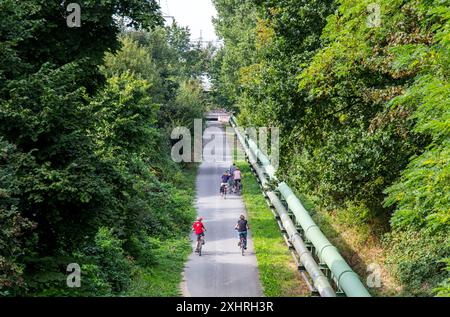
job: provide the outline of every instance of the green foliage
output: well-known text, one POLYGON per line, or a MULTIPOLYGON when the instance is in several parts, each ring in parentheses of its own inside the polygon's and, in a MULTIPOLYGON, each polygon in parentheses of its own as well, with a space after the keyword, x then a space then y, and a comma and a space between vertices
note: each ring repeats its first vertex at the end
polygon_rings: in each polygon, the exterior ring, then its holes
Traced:
POLYGON ((430 296, 436 286, 448 276, 442 259, 449 256, 450 248, 449 234, 442 233, 431 235, 425 231, 414 231, 410 230, 403 232, 395 232, 391 233, 385 237, 386 247, 388 251, 387 264, 391 271, 394 277, 398 279, 404 286, 403 291, 405 295, 422 296, 430 296))
POLYGON ((247 66, 252 64, 254 57, 256 35, 254 30, 257 10, 249 0, 215 0, 213 1, 219 16, 213 20, 217 34, 224 39, 225 45, 222 49, 216 56, 215 66, 210 72, 215 93, 216 99, 224 102, 224 105, 232 108, 236 102, 241 89, 239 77, 240 68, 247 66))
POLYGON ((449 180, 450 168, 448 164, 450 156, 450 142, 447 141, 442 144, 442 148, 433 148, 416 158, 411 162, 403 173, 400 182, 394 185, 386 192, 390 194, 387 204, 397 203, 398 207, 392 219, 392 226, 395 228, 413 227, 418 228, 425 226, 434 231, 442 230, 450 233, 449 227, 450 223, 449 200, 448 194, 450 190, 449 180))
MULTIPOLYGON (((367 23, 369 16, 368 6, 374 1, 335 0, 300 1, 296 0, 270 1, 249 1, 215 0, 219 15, 214 23, 226 46, 217 54, 212 74, 216 98, 224 105, 238 110, 240 124, 247 126, 278 126, 281 130, 280 166, 278 177, 286 181, 301 193, 314 198, 317 208, 334 212, 341 223, 361 228, 373 227, 368 232, 384 233, 391 227, 393 248, 398 251, 409 239, 402 232, 419 236, 417 245, 433 251, 426 263, 436 263, 447 254, 434 247, 434 240, 424 236, 435 234, 440 237, 449 235, 449 109, 449 18, 448 1, 417 1, 383 0, 377 2, 381 10, 381 25, 373 28, 367 23)), ((399 281, 412 293, 424 283, 429 283, 422 293, 429 295, 441 276, 438 270, 430 269, 408 253, 403 257, 393 256, 392 266, 399 281), (411 269, 414 265, 422 267, 417 273, 411 269)))
POLYGON ((130 254, 136 261, 139 265, 143 267, 147 267, 155 265, 158 263, 158 259, 156 255, 156 251, 160 248, 160 241, 154 238, 149 237, 142 233, 139 235, 134 235, 128 240, 129 246, 127 246, 127 249, 130 254))
POLYGON ((163 27, 156 1, 124 0, 82 1, 82 28, 67 28, 64 15, 67 2, 15 1, 5 0, 0 3, 0 141, 0 245, 0 291, 2 295, 53 296, 105 296, 122 294, 130 287, 133 271, 157 265, 159 240, 186 235, 195 212, 192 207, 192 190, 187 188, 183 170, 170 159, 169 124, 187 124, 203 115, 205 102, 198 77, 207 66, 210 51, 190 44, 188 30, 177 26, 163 27), (79 263, 82 271, 82 288, 68 288, 66 284, 68 263, 79 263), (184 111, 172 111, 182 105, 184 111))
POLYGON ((146 80, 154 86, 158 85, 161 80, 158 71, 157 66, 150 52, 145 48, 139 45, 140 44, 127 36, 121 36, 121 49, 114 54, 110 52, 105 54, 104 64, 100 68, 102 72, 105 76, 110 78, 116 76, 129 72, 146 80))
POLYGON ((112 291, 118 293, 126 289, 131 284, 131 265, 130 261, 126 256, 122 248, 122 242, 113 235, 112 230, 104 227, 101 227, 95 237, 95 249, 94 254, 97 259, 102 271, 112 288, 112 291))
POLYGON ((100 68, 102 72, 106 77, 111 78, 115 76, 119 76, 125 73, 130 73, 135 76, 146 81, 146 90, 156 103, 163 98, 162 93, 163 78, 161 76, 156 62, 147 48, 140 46, 138 42, 127 36, 121 36, 121 49, 114 54, 110 52, 105 54, 104 64, 100 68))
MULTIPOLYGON (((434 291, 437 297, 450 297, 450 277, 447 277, 443 282, 439 284, 439 285, 434 291)), ((446 270, 448 274, 449 272, 450 274, 450 258, 447 258, 441 262, 447 264, 446 270)))
POLYGON ((23 272, 24 267, 21 259, 25 251, 25 247, 23 239, 24 234, 29 232, 32 227, 32 223, 27 219, 23 217, 18 209, 18 201, 14 197, 18 190, 18 184, 15 173, 15 162, 19 160, 23 159, 24 155, 17 152, 14 146, 0 139, 0 237, 0 295, 4 296, 17 294, 24 287, 23 272))
POLYGON ((85 226, 96 212, 107 214, 108 201, 113 202, 109 197, 110 185, 106 184, 102 176, 102 165, 94 154, 93 144, 85 132, 91 123, 92 114, 85 103, 87 97, 83 88, 77 86, 77 74, 76 65, 70 64, 55 69, 46 64, 40 71, 21 80, 10 81, 6 84, 12 94, 8 100, 1 100, 0 115, 1 126, 0 133, 23 152, 28 153, 25 160, 21 160, 17 168, 18 191, 15 197, 19 200, 19 206, 23 215, 38 224, 37 230, 41 250, 52 251, 59 247, 68 248, 80 242, 80 232, 87 234, 94 234, 89 226, 85 226), (97 203, 103 201, 102 205, 97 203))
POLYGON ((426 148, 423 154, 414 157, 403 173, 401 179, 386 191, 390 195, 386 201, 388 205, 397 204, 397 209, 392 219, 393 228, 418 227, 425 226, 432 230, 450 230, 450 213, 448 208, 450 201, 450 184, 449 180, 450 170, 448 163, 450 156, 450 144, 449 140, 450 134, 450 98, 448 93, 450 86, 448 79, 435 78, 431 75, 425 75, 417 80, 415 84, 405 95, 393 100, 393 105, 414 103, 419 105, 412 118, 416 119, 415 132, 429 135, 432 140, 431 144, 426 148))
POLYGON ((180 83, 179 91, 173 104, 167 106, 165 110, 168 122, 170 122, 170 126, 175 127, 189 127, 193 132, 193 119, 199 119, 203 118, 206 106, 206 99, 203 94, 203 90, 199 82, 192 80, 185 80, 180 83))
POLYGON ((5 0, 0 3, 0 18, 2 22, 0 26, 0 87, 3 87, 7 78, 12 78, 18 75, 28 68, 29 64, 24 62, 16 48, 19 43, 24 40, 32 37, 32 29, 43 23, 35 18, 31 20, 30 16, 39 11, 39 6, 31 1, 23 1, 19 3, 13 0, 5 0))
MULTIPOLYGON (((7 60, 16 56, 20 62, 14 67, 25 72, 37 72, 45 61, 58 67, 77 60, 83 75, 78 78, 90 92, 94 92, 97 85, 101 83, 101 78, 96 67, 101 61, 106 50, 119 48, 116 37, 120 26, 118 17, 124 17, 128 26, 148 28, 162 23, 163 20, 158 11, 158 6, 155 0, 142 1, 138 0, 105 0, 100 3, 94 0, 83 0, 78 2, 82 8, 83 23, 81 28, 68 28, 64 14, 69 1, 43 1, 31 0, 19 3, 8 0, 2 2, 2 21, 8 21, 0 34, 1 42, 6 44, 10 49, 6 51, 8 55, 7 60)), ((12 79, 17 78, 8 76, 5 79, 12 79)), ((15 75, 19 75, 16 71, 15 75)))
POLYGON ((125 150, 128 153, 143 153, 147 149, 153 150, 155 146, 155 140, 158 140, 158 133, 156 129, 156 115, 158 110, 158 106, 152 103, 151 97, 147 95, 147 90, 150 84, 145 80, 135 78, 132 74, 126 72, 119 75, 108 78, 107 83, 104 89, 96 98, 92 105, 94 109, 95 115, 98 120, 95 136, 98 140, 99 145, 102 147, 115 149, 119 153, 125 150))
POLYGON ((62 253, 57 256, 45 257, 34 257, 28 256, 26 259, 26 270, 27 294, 40 297, 45 296, 110 296, 117 293, 127 286, 130 282, 131 266, 132 262, 125 256, 122 246, 122 242, 112 234, 112 230, 102 227, 96 235, 92 245, 85 248, 70 255, 62 253), (69 263, 76 263, 80 265, 81 272, 80 279, 81 287, 71 288, 67 287, 67 274, 66 270, 69 263))
MULTIPOLYGON (((161 81, 152 81, 142 64, 131 68, 137 74, 150 82, 151 86, 149 92, 155 102, 160 104, 159 119, 159 125, 171 128, 180 126, 193 127, 193 119, 202 119, 206 106, 206 99, 203 93, 199 77, 207 70, 213 49, 209 47, 203 49, 190 43, 190 32, 175 23, 165 29, 157 28, 149 32, 131 32, 126 34, 126 38, 132 39, 134 44, 139 43, 138 48, 132 45, 129 49, 145 54, 145 59, 151 59, 154 64, 154 69, 161 81)), ((119 65, 125 64, 119 55, 114 57, 119 65)), ((133 60, 140 60, 135 56, 129 56, 133 60)), ((125 46, 122 51, 128 50, 125 46)), ((111 61, 107 58, 107 64, 111 61)))
POLYGON ((155 265, 144 267, 136 267, 133 276, 133 282, 131 287, 125 294, 126 296, 153 297, 174 297, 181 296, 180 285, 182 278, 181 272, 183 271, 185 263, 192 252, 192 248, 190 240, 185 238, 163 240, 164 241, 158 249, 155 249, 155 256, 159 260, 155 265))
POLYGON ((81 290, 74 289, 70 294, 70 296, 98 296, 96 297, 105 296, 109 296, 113 295, 111 286, 103 275, 102 269, 100 269, 100 266, 96 264, 82 264, 80 268, 82 273, 81 290))

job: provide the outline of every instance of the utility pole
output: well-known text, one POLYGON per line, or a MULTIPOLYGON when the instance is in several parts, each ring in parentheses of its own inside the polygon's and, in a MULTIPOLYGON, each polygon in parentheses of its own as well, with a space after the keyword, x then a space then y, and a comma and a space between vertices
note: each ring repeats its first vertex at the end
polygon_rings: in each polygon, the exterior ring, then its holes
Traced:
MULTIPOLYGON (((166 19, 171 18, 173 23, 175 21, 175 17, 170 15, 169 8, 168 9, 168 4, 166 1, 167 9, 167 14, 165 14, 165 13, 161 11, 162 15, 162 17, 166 19)), ((158 3, 161 10, 161 0, 158 0, 158 3)))

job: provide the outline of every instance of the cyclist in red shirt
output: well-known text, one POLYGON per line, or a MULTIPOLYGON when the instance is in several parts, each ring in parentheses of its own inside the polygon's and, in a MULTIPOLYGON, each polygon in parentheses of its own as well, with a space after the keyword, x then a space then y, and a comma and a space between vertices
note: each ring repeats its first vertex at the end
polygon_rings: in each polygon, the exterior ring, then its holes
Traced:
MULTIPOLYGON (((196 222, 194 222, 193 226, 192 231, 194 231, 197 237, 197 241, 201 240, 200 239, 200 237, 205 236, 206 229, 203 223, 202 224, 203 217, 198 217, 196 222)), ((203 238, 203 244, 205 244, 205 240, 203 238)), ((198 252, 198 250, 195 251, 198 252)))

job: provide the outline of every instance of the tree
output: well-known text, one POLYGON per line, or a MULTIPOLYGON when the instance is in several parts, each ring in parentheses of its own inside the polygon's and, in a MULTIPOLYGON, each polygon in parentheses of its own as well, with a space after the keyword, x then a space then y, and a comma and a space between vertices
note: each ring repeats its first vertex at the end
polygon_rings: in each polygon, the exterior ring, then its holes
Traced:
MULTIPOLYGON (((2 60, 0 64, 0 136, 3 150, 6 143, 15 149, 14 173, 9 173, 5 183, 8 202, 2 205, 2 220, 5 230, 5 239, 18 243, 14 248, 5 248, 5 266, 1 268, 8 271, 12 278, 19 276, 23 267, 28 276, 34 273, 38 261, 44 262, 45 256, 54 256, 56 264, 58 256, 71 255, 95 235, 99 225, 113 223, 120 215, 119 197, 113 197, 115 183, 108 183, 114 170, 109 162, 102 161, 96 152, 96 147, 88 132, 95 126, 95 116, 89 104, 90 98, 101 85, 103 79, 98 69, 106 50, 118 48, 119 24, 113 15, 126 16, 130 26, 147 28, 159 24, 162 20, 155 1, 117 0, 99 2, 86 0, 81 2, 83 21, 82 28, 67 28, 64 14, 68 2, 16 1, 5 0, 0 3, 2 24, 0 28, 0 43, 2 60), (21 243, 30 245, 27 256, 17 256, 21 249, 21 243), (37 224, 33 234, 27 233, 30 222, 37 224), (27 234, 21 237, 22 230, 27 234), (11 229, 16 233, 7 233, 11 229)), ((8 158, 6 172, 11 166, 8 158)))

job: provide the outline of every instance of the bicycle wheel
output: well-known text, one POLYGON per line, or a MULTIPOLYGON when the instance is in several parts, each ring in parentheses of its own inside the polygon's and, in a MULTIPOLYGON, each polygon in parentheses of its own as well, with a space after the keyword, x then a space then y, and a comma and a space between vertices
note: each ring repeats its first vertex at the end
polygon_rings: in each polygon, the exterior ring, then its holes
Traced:
POLYGON ((245 245, 244 238, 241 238, 240 246, 241 250, 242 256, 244 256, 245 249, 245 245))
POLYGON ((200 238, 197 243, 197 248, 199 256, 201 256, 202 248, 202 242, 201 238, 200 238))

